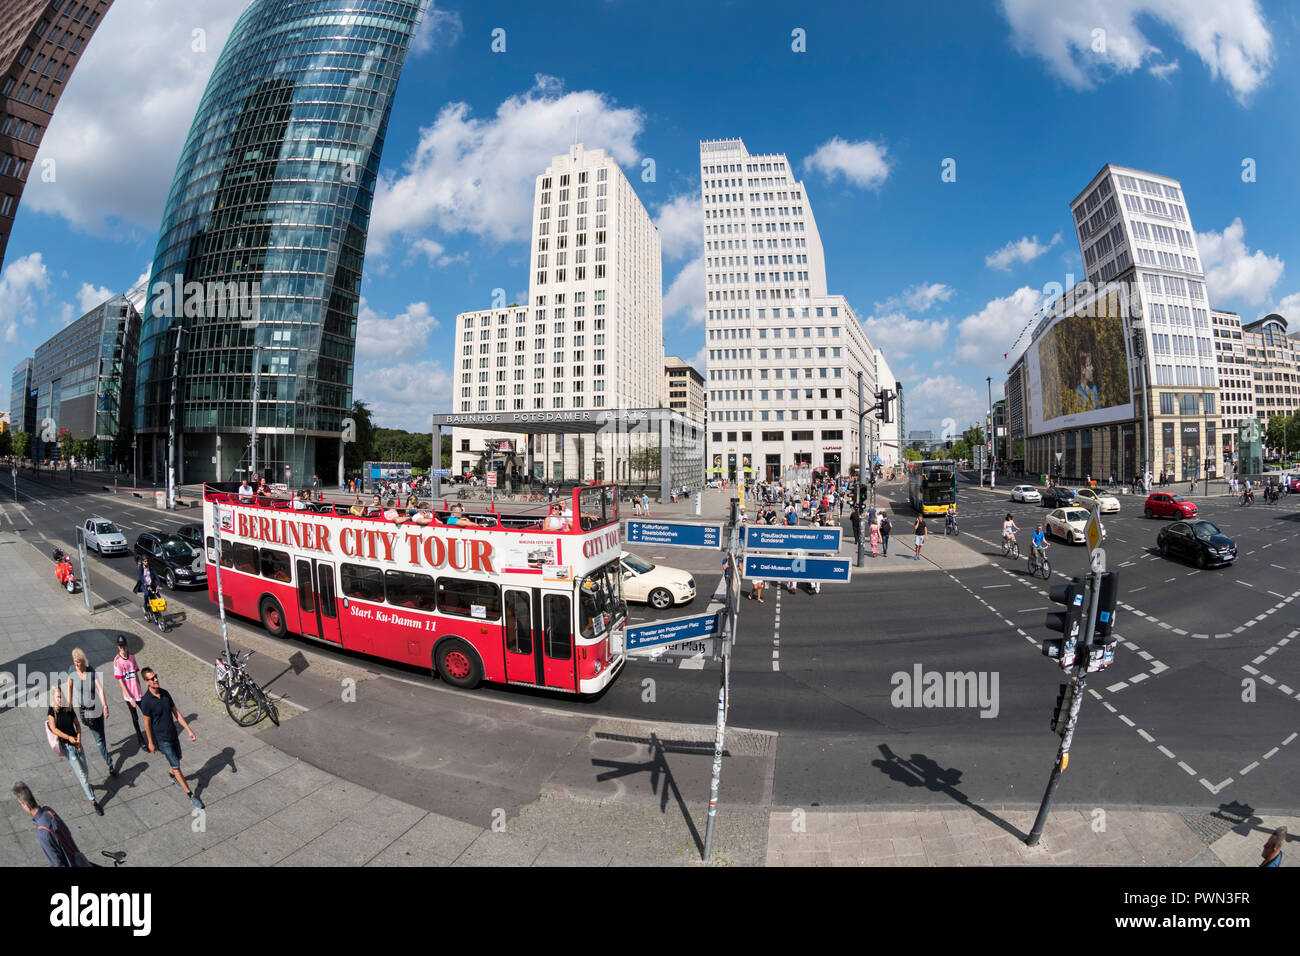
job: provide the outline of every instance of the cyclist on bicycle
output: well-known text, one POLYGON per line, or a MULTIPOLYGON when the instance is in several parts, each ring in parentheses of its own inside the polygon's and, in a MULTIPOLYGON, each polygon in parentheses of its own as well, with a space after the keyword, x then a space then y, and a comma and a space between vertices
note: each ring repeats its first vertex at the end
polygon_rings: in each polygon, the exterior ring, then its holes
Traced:
POLYGON ((1003 523, 1003 539, 1004 545, 1010 546, 1015 544, 1015 535, 1019 530, 1010 513, 1006 513, 1003 523))
POLYGON ((954 502, 948 506, 945 516, 945 529, 950 531, 955 529, 957 525, 957 510, 954 502))
POLYGON ((1045 559, 1045 550, 1049 547, 1044 530, 1043 526, 1040 522, 1036 527, 1031 539, 1031 554, 1036 564, 1045 559))

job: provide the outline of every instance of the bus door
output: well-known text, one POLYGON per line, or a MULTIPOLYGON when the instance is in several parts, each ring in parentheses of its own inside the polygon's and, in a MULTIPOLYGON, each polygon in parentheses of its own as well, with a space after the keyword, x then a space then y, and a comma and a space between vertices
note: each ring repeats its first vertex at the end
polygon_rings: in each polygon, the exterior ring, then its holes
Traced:
POLYGON ((296 559, 298 604, 301 621, 301 633, 305 636, 316 637, 341 645, 341 634, 335 578, 335 569, 331 562, 313 559, 296 559))
POLYGON ((571 600, 568 594, 545 593, 537 589, 505 588, 504 593, 504 653, 507 680, 569 690, 576 689, 571 600))

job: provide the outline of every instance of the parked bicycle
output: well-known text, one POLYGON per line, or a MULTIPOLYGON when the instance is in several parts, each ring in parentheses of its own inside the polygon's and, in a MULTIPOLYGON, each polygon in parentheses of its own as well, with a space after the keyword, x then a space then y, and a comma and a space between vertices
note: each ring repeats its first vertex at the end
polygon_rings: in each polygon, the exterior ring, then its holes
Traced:
POLYGON ((278 708, 276 704, 255 681, 247 671, 246 664, 251 652, 247 650, 229 657, 219 656, 214 660, 214 690, 233 720, 241 727, 253 726, 268 716, 277 727, 280 722, 278 708))

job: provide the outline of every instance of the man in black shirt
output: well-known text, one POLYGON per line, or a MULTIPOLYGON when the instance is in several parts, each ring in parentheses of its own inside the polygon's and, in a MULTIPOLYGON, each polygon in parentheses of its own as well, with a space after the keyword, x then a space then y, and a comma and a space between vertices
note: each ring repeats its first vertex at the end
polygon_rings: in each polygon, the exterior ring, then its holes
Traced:
POLYGON ((145 693, 139 704, 139 709, 144 718, 144 725, 150 754, 161 750, 169 763, 171 776, 196 808, 203 809, 205 805, 189 788, 180 769, 181 747, 176 727, 178 721, 194 743, 197 738, 175 705, 171 695, 159 685, 157 673, 152 669, 145 667, 141 672, 146 688, 145 693))

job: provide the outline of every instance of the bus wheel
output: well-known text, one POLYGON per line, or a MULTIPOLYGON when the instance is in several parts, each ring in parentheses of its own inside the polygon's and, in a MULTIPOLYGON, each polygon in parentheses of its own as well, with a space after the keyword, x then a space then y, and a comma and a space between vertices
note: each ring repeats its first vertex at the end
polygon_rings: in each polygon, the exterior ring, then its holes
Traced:
POLYGON ((467 644, 458 640, 448 640, 439 645, 435 653, 436 670, 443 681, 454 686, 469 689, 478 686, 482 679, 482 668, 477 655, 467 644))
POLYGON ((287 633, 287 624, 284 612, 277 599, 268 596, 262 599, 259 606, 260 621, 271 636, 282 639, 287 633))

